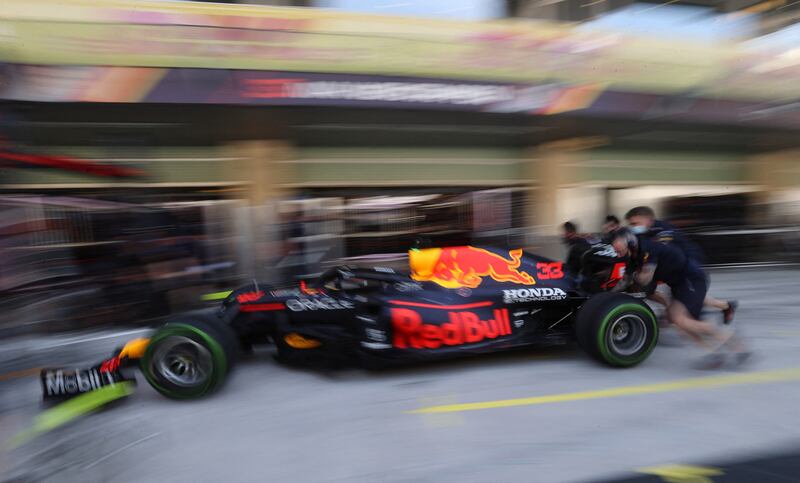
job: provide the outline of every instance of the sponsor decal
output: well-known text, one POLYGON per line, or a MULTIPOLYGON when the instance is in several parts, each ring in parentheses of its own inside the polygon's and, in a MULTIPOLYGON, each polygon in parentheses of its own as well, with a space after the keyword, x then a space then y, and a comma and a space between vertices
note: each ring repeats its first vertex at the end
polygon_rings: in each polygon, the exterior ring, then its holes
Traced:
POLYGON ((608 280, 601 285, 602 288, 607 289, 615 287, 619 282, 623 280, 626 272, 626 265, 624 262, 616 263, 612 269, 611 274, 608 280))
POLYGON ((262 291, 255 291, 251 292, 248 292, 240 294, 236 297, 237 300, 240 304, 255 301, 259 299, 266 294, 262 291))
POLYGON ((471 289, 461 287, 463 288, 461 288, 457 290, 457 294, 463 297, 470 297, 472 293, 471 289))
POLYGON ((366 328, 365 331, 367 338, 376 341, 385 341, 387 338, 385 331, 371 328, 366 328))
POLYGON ((385 343, 374 342, 362 341, 361 344, 364 347, 370 349, 388 349, 392 348, 391 344, 385 343))
POLYGON ((618 255, 615 249, 610 245, 604 245, 602 250, 593 253, 593 255, 600 256, 616 258, 618 255))
POLYGON ((521 328, 524 324, 524 320, 520 319, 517 319, 513 321, 514 326, 517 328, 521 328))
POLYGON ((503 290, 503 303, 515 303, 539 301, 543 301, 562 300, 567 298, 567 294, 560 288, 554 288, 545 287, 541 288, 535 288, 515 289, 503 290))
POLYGON ((512 334, 507 309, 496 309, 492 312, 493 318, 486 320, 481 320, 478 314, 470 311, 448 311, 448 318, 449 322, 436 324, 423 322, 421 315, 415 310, 400 308, 392 308, 390 312, 393 331, 393 344, 394 348, 435 349, 444 346, 455 346, 476 343, 489 339, 493 339, 512 334))
POLYGON ((41 371, 41 382, 45 398, 60 398, 69 397, 99 389, 105 386, 113 385, 120 382, 129 381, 117 370, 119 366, 119 358, 114 358, 104 362, 100 365, 86 370, 45 369, 41 371))
POLYGON ((395 273, 395 270, 391 268, 387 267, 373 267, 374 270, 378 272, 387 273, 395 273))
POLYGON ((288 297, 300 295, 300 289, 279 289, 277 290, 270 291, 270 295, 274 297, 288 297))
POLYGON ((394 288, 400 292, 404 292, 419 291, 423 289, 422 285, 418 283, 414 282, 399 282, 394 284, 394 288))
POLYGON ((669 244, 674 241, 675 235, 672 230, 661 230, 654 238, 659 242, 663 244, 669 244))
POLYGON ((321 297, 317 298, 306 298, 290 299, 286 300, 286 307, 295 312, 305 311, 328 310, 333 310, 352 309, 354 304, 345 300, 339 300, 329 297, 321 297))
POLYGON ((563 262, 551 262, 549 263, 544 262, 540 263, 537 263, 537 274, 538 278, 543 280, 552 279, 560 279, 564 277, 563 268, 563 262))
POLYGON ((448 288, 458 288, 462 287, 475 288, 480 285, 485 276, 499 282, 509 282, 524 285, 536 285, 536 279, 525 271, 517 270, 521 263, 522 249, 510 250, 507 258, 501 255, 485 249, 468 246, 459 247, 435 248, 420 250, 411 250, 410 255, 410 262, 412 270, 412 279, 420 281, 431 281, 448 288))

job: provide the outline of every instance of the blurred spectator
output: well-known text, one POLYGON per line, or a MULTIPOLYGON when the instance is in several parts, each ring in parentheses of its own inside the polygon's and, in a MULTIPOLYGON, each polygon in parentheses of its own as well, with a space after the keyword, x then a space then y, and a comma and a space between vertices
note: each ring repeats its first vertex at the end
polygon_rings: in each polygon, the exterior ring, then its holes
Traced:
POLYGON ((613 215, 608 215, 604 221, 603 219, 603 224, 602 231, 601 235, 604 243, 611 243, 611 234, 618 230, 621 226, 619 223, 619 218, 613 215))
POLYGON ((580 272, 581 266, 581 258, 584 253, 591 248, 590 243, 583 237, 578 234, 577 227, 573 222, 568 221, 563 224, 563 242, 567 245, 568 249, 565 266, 568 272, 576 277, 580 272))
POLYGON ((608 232, 617 230, 620 226, 620 220, 614 214, 608 214, 605 218, 602 228, 604 232, 608 232))

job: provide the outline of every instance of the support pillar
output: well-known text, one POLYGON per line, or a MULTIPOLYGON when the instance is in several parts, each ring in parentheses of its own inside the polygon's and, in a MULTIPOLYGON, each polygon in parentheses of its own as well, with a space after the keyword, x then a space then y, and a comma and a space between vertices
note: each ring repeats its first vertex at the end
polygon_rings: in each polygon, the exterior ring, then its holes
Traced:
POLYGON ((751 213, 752 221, 759 224, 766 223, 778 222, 781 220, 773 220, 774 214, 772 209, 776 203, 788 200, 783 196, 791 190, 800 190, 800 170, 797 166, 800 159, 800 150, 785 150, 776 152, 755 155, 748 160, 748 179, 759 188, 754 198, 755 208, 751 213))
POLYGON ((527 161, 524 175, 532 189, 531 202, 527 205, 526 222, 535 234, 536 244, 534 248, 543 254, 555 258, 560 258, 563 250, 559 243, 560 225, 565 221, 563 211, 559 209, 559 201, 564 188, 579 181, 580 175, 576 167, 585 157, 585 150, 598 144, 598 138, 577 138, 544 144, 528 150, 526 154, 527 161))
POLYGON ((240 260, 245 273, 260 280, 271 281, 279 275, 269 268, 277 262, 284 254, 282 220, 278 209, 280 201, 285 200, 292 196, 293 191, 286 186, 292 182, 292 164, 284 162, 293 159, 293 149, 290 143, 282 140, 255 140, 232 143, 229 148, 232 157, 236 159, 234 166, 244 187, 244 198, 246 202, 237 220, 242 241, 240 251, 241 255, 240 260))

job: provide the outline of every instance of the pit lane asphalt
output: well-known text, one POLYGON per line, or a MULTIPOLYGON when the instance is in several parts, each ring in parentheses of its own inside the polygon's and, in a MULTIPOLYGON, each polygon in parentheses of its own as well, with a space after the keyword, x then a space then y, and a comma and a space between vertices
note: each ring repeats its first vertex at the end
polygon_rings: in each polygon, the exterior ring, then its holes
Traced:
MULTIPOLYGON (((723 465, 705 474, 712 482, 742 465, 736 463, 800 448, 800 381, 793 379, 759 383, 747 382, 748 374, 800 368, 799 270, 791 269, 713 271, 711 289, 715 296, 741 300, 737 322, 756 352, 756 359, 743 371, 698 371, 691 366, 701 353, 690 344, 674 345, 675 336, 666 332, 651 358, 635 370, 614 370, 594 364, 576 348, 506 354, 374 373, 354 369, 322 373, 279 366, 263 351, 242 362, 222 392, 204 401, 170 402, 152 391, 141 378, 137 393, 113 407, 46 434, 16 450, 0 449, 0 481, 230 482, 251 481, 348 482, 522 481, 527 482, 591 481, 629 478, 643 469, 673 465, 723 465), (675 390, 431 414, 410 412, 426 407, 576 393, 647 385, 698 378, 747 375, 741 384, 675 390)), ((0 381, 0 444, 27 426, 40 410, 40 391, 37 379, 23 374, 0 381)), ((60 346, 51 339, 28 342, 30 347, 49 347, 26 356, 27 368, 10 363, 10 343, 0 343, 0 366, 21 371, 48 361, 48 365, 91 363, 108 354, 118 342, 111 337, 60 346)))

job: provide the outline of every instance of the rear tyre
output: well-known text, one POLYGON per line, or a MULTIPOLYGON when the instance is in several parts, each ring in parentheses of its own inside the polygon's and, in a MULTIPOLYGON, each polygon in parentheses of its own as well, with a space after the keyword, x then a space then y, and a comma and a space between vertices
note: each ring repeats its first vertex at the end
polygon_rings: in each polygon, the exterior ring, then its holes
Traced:
POLYGON ((658 323, 653 311, 643 302, 628 295, 615 293, 602 293, 594 296, 581 307, 576 320, 576 333, 579 345, 596 360, 615 367, 632 367, 644 361, 650 354, 656 345, 658 337, 658 323))
POLYGON ((197 315, 170 322, 158 330, 151 338, 141 362, 141 369, 146 379, 156 391, 167 397, 175 399, 191 399, 203 397, 220 388, 235 363, 238 348, 236 338, 231 328, 212 316, 197 315))

